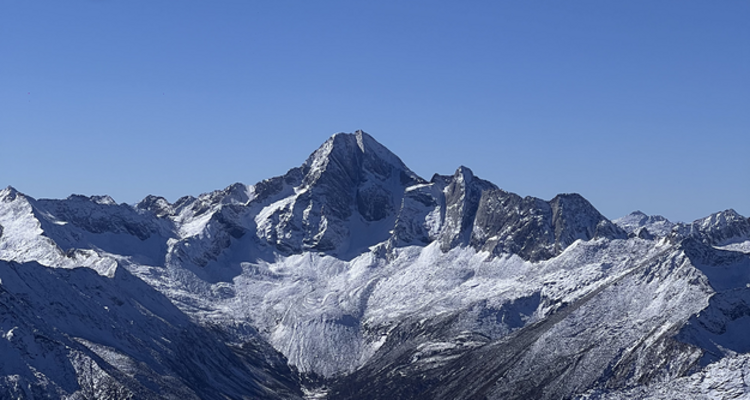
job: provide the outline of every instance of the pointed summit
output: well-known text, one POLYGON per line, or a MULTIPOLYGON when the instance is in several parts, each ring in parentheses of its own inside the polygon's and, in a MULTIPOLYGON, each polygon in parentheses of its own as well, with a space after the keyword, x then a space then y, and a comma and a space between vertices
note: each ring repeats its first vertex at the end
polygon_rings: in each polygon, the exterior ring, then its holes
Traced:
POLYGON ((8 202, 15 200, 17 196, 22 193, 19 192, 13 187, 9 185, 4 189, 0 190, 0 200, 8 202))
POLYGON ((288 189, 293 195, 270 205, 261 213, 263 217, 256 220, 259 236, 283 251, 297 252, 312 249, 320 251, 333 251, 339 254, 386 240, 388 231, 392 228, 407 186, 426 182, 414 173, 394 154, 365 132, 358 131, 352 134, 337 133, 324 142, 305 162, 301 167, 291 170, 281 179, 265 181, 255 187, 267 186, 278 180, 277 191, 282 192, 282 182, 293 187, 288 189), (363 227, 373 224, 384 225, 376 229, 365 230, 361 229, 352 230, 353 226, 363 227), (356 234, 367 237, 355 238, 356 234))
POLYGON ((367 175, 373 175, 377 178, 385 180, 397 173, 402 181, 422 182, 423 180, 410 170, 397 156, 366 133, 360 130, 353 134, 341 133, 334 134, 315 151, 311 155, 303 165, 302 170, 305 175, 304 182, 309 186, 326 174, 330 174, 344 179, 343 183, 347 185, 355 184, 367 179, 367 175))
POLYGON ((627 238, 627 233, 607 219, 586 199, 578 193, 567 193, 558 195, 549 202, 552 210, 552 222, 554 229, 557 251, 561 251, 578 239, 587 240, 599 237, 616 238, 627 238))
POLYGON ((474 177, 473 171, 467 167, 466 167, 462 165, 456 171, 453 176, 454 180, 458 180, 467 183, 467 184, 471 182, 474 177))
POLYGON ((464 166, 460 166, 451 178, 449 184, 444 188, 445 200, 445 217, 444 228, 440 235, 441 250, 446 251, 454 247, 468 244, 471 237, 474 219, 484 192, 497 189, 495 185, 487 181, 475 177, 472 171, 464 166))

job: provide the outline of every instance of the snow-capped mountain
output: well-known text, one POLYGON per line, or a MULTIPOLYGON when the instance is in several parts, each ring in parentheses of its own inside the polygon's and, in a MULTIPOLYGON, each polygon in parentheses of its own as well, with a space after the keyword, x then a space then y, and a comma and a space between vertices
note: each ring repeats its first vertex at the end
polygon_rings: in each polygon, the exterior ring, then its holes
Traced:
POLYGON ((733 398, 750 395, 747 356, 750 348, 750 220, 729 209, 686 225, 637 212, 611 222, 579 194, 561 194, 548 201, 509 193, 461 166, 453 175, 435 175, 428 181, 416 175, 395 155, 364 132, 333 135, 298 168, 254 185, 234 184, 224 189, 174 202, 150 195, 136 205, 118 204, 107 196, 72 196, 62 200, 37 200, 8 187, 0 195, 0 398, 290 398, 367 399, 686 398, 733 398))
POLYGON ((676 225, 676 224, 659 215, 654 215, 650 216, 640 211, 635 211, 630 214, 613 221, 616 225, 625 230, 628 234, 644 238, 663 237, 668 235, 676 225))

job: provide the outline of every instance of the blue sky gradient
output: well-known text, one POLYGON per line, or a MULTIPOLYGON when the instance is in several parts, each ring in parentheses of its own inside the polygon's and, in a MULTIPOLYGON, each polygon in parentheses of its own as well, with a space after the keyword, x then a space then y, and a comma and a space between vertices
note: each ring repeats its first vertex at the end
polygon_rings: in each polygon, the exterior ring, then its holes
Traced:
POLYGON ((62 198, 70 194, 108 194, 120 202, 133 203, 152 193, 171 200, 225 187, 234 182, 254 183, 297 166, 331 134, 363 129, 393 151, 417 173, 428 179, 434 173, 451 174, 460 164, 509 191, 548 199, 561 192, 579 192, 611 219, 637 209, 686 222, 730 207, 749 217, 750 211, 750 2, 662 1, 600 2, 479 1, 475 2, 253 1, 36 1, 6 0, 0 1, 0 186, 11 185, 34 197, 62 198))

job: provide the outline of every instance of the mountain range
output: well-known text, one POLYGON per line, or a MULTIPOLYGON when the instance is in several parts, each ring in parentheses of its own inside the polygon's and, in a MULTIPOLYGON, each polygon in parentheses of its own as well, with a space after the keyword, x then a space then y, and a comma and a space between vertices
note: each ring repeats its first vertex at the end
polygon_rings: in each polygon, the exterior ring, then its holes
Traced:
POLYGON ((411 171, 399 158, 365 132, 333 135, 300 166, 254 185, 236 183, 224 189, 171 202, 152 195, 135 204, 119 204, 109 197, 73 195, 65 199, 35 199, 8 186, 0 195, 0 399, 554 399, 750 399, 750 220, 729 209, 686 224, 637 211, 611 222, 580 194, 560 194, 549 200, 519 196, 478 177, 461 165, 453 175, 433 175, 428 181, 411 171))

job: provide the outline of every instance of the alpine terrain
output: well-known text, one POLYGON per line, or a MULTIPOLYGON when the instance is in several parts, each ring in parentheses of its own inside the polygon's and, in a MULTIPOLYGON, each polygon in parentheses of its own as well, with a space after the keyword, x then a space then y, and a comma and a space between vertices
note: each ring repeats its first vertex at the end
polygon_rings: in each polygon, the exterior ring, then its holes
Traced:
POLYGON ((611 222, 579 194, 561 194, 550 200, 518 196, 480 178, 461 165, 452 175, 417 176, 395 155, 363 131, 332 136, 300 166, 254 185, 234 184, 224 189, 171 202, 151 195, 136 204, 118 204, 111 197, 74 195, 62 200, 34 199, 10 187, 0 191, 0 399, 603 399, 750 399, 750 220, 729 209, 688 224, 636 212, 611 222))

